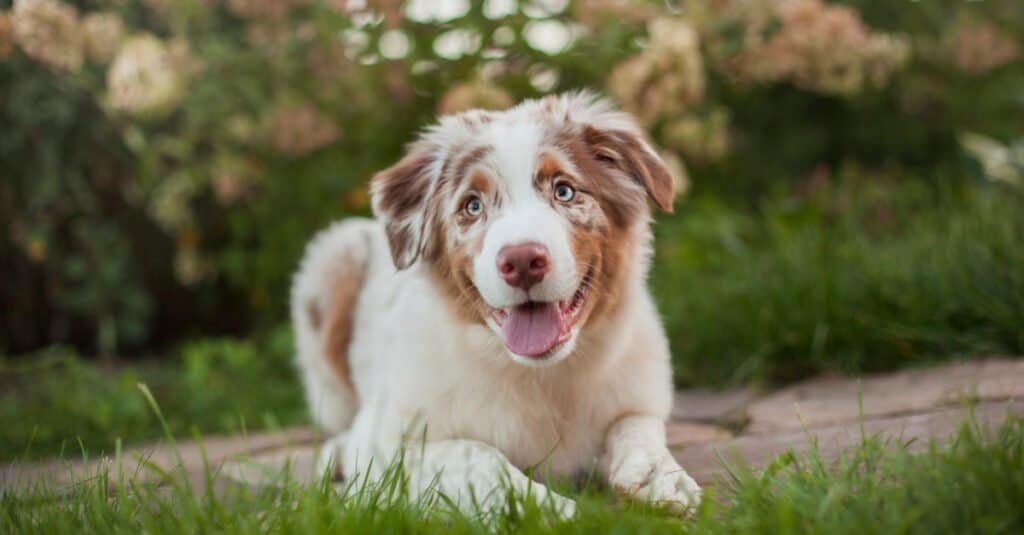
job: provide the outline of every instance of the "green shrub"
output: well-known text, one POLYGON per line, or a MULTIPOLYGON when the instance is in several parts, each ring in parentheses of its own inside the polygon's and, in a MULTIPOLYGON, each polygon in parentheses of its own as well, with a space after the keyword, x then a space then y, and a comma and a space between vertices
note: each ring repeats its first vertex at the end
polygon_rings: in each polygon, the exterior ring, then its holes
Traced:
POLYGON ((928 187, 914 181, 898 186, 859 179, 826 188, 809 198, 784 196, 765 203, 757 216, 722 208, 714 200, 698 200, 656 228, 661 239, 653 282, 673 343, 678 379, 683 382, 722 382, 755 379, 784 382, 824 371, 862 372, 897 368, 948 356, 1024 352, 1024 273, 1017 267, 1024 264, 1024 199, 1018 191, 1001 188, 928 187))
POLYGON ((143 382, 153 394, 173 435, 187 435, 194 432, 225 433, 271 429, 304 421, 305 411, 304 400, 291 364, 292 349, 290 332, 278 328, 260 340, 209 339, 185 344, 173 359, 108 367, 84 361, 69 351, 55 349, 40 355, 35 364, 6 362, 0 370, 0 384, 4 384, 0 400, 0 459, 33 458, 62 454, 66 458, 79 458, 82 447, 92 455, 112 451, 118 438, 132 444, 161 438, 161 427, 137 386, 143 382))

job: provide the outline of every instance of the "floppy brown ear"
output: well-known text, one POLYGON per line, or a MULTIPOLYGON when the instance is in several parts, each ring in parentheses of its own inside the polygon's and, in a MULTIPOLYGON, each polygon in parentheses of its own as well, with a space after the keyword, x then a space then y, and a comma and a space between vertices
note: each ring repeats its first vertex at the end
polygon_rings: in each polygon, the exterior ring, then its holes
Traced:
POLYGON ((426 151, 413 151, 391 167, 377 173, 371 180, 371 195, 374 214, 384 225, 394 265, 399 270, 408 268, 420 257, 425 248, 431 220, 428 213, 428 198, 434 183, 432 176, 435 172, 436 158, 426 151))
POLYGON ((661 158, 639 134, 630 131, 618 129, 600 129, 586 124, 583 134, 584 140, 596 158, 605 165, 610 166, 628 175, 644 187, 648 195, 663 212, 669 213, 673 212, 674 182, 670 173, 661 158))

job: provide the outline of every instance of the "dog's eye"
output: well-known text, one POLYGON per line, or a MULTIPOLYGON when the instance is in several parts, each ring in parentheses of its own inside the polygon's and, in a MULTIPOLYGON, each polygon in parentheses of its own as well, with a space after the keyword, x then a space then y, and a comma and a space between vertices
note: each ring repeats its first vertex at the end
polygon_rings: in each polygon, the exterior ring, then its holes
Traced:
POLYGON ((478 216, 482 213, 484 208, 483 203, 479 198, 474 196, 469 198, 464 205, 464 209, 467 214, 471 216, 478 216))
POLYGON ((575 191, 572 187, 568 185, 563 183, 556 186, 554 192, 555 199, 561 202, 569 202, 573 199, 575 195, 575 191))

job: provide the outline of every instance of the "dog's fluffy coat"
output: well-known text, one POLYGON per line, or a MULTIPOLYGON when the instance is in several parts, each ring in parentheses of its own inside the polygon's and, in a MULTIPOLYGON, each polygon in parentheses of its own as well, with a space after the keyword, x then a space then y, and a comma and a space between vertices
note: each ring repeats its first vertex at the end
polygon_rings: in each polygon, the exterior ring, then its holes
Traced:
POLYGON ((588 94, 577 93, 525 102, 506 112, 473 111, 446 117, 423 133, 400 162, 375 176, 371 185, 376 220, 353 219, 335 224, 313 239, 293 285, 292 306, 298 362, 314 422, 335 435, 325 446, 321 458, 346 476, 375 474, 408 445, 404 459, 411 489, 416 493, 442 492, 459 504, 501 505, 500 485, 509 484, 540 499, 551 498, 564 513, 574 505, 516 470, 541 465, 541 472, 570 475, 597 466, 617 491, 686 510, 699 501, 699 489, 666 450, 664 423, 671 407, 671 373, 666 338, 645 284, 651 247, 649 198, 663 210, 672 210, 672 178, 630 118, 588 94), (529 242, 547 251, 551 270, 538 285, 525 289, 506 284, 495 261, 503 247, 529 242), (504 322, 521 321, 536 307, 546 307, 556 333, 536 343, 542 349, 519 355, 504 322))

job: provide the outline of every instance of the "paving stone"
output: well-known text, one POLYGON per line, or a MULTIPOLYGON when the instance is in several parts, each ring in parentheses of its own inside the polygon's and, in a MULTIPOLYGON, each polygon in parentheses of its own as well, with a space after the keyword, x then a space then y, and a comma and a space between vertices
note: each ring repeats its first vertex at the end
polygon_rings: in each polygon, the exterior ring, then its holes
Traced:
POLYGON ((300 482, 311 481, 321 476, 316 472, 316 456, 318 449, 318 444, 296 445, 226 462, 220 473, 234 481, 252 487, 278 486, 289 479, 300 482))
POLYGON ((714 425, 696 422, 671 422, 666 426, 667 442, 670 447, 675 447, 721 441, 729 439, 733 435, 726 429, 714 425))
MULTIPOLYGON (((291 446, 228 461, 222 467, 220 474, 236 482, 252 487, 279 486, 290 477, 294 481, 309 481, 320 476, 316 473, 315 464, 317 444, 291 446)), ((732 437, 730 432, 722 428, 708 424, 689 422, 672 422, 667 427, 667 435, 669 446, 678 447, 726 440, 732 437)))
POLYGON ((219 436, 205 437, 202 442, 178 441, 176 448, 164 443, 128 449, 123 452, 118 467, 118 460, 111 456, 104 456, 90 460, 71 460, 43 462, 26 464, 10 464, 0 467, 0 494, 23 491, 39 486, 58 491, 65 489, 75 482, 91 477, 104 468, 116 479, 119 470, 138 481, 152 481, 160 478, 159 470, 169 471, 175 469, 183 469, 194 483, 201 483, 206 467, 215 472, 226 462, 240 455, 250 455, 268 451, 276 451, 294 444, 312 443, 316 441, 317 433, 309 427, 299 427, 274 432, 256 433, 245 436, 219 436))
MULTIPOLYGON (((797 454, 806 452, 815 440, 823 459, 834 460, 845 450, 861 441, 861 424, 828 426, 812 429, 742 436, 723 442, 694 445, 686 447, 676 453, 677 460, 701 484, 712 483, 726 472, 719 457, 731 463, 740 460, 753 467, 762 466, 778 455, 790 450, 797 454)), ((1024 401, 1013 401, 996 401, 980 403, 971 409, 946 407, 918 414, 871 419, 862 422, 865 435, 898 441, 912 448, 925 448, 931 439, 946 441, 957 429, 959 424, 968 419, 972 412, 982 429, 994 430, 1005 418, 1008 412, 1024 416, 1024 401)))
POLYGON ((753 386, 723 390, 699 389, 685 389, 676 392, 671 416, 672 420, 685 421, 691 421, 732 425, 742 422, 746 420, 746 407, 757 398, 758 392, 753 386))
POLYGON ((914 369, 863 378, 828 377, 815 379, 786 388, 774 394, 752 403, 745 409, 751 421, 745 432, 752 433, 809 428, 883 416, 913 413, 940 406, 958 403, 964 399, 985 400, 1024 399, 1024 360, 990 359, 989 360, 953 363, 926 369, 914 369))

